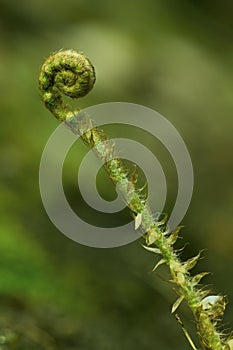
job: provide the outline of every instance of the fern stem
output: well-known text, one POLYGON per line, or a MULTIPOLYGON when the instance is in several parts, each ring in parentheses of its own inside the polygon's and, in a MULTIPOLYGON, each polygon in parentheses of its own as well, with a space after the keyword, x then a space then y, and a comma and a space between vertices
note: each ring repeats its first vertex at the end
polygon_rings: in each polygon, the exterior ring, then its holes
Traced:
POLYGON ((156 221, 146 200, 140 193, 122 161, 118 158, 115 148, 103 130, 94 126, 92 120, 90 120, 86 114, 81 112, 77 109, 73 111, 62 101, 62 93, 70 97, 75 98, 81 97, 87 94, 93 87, 95 80, 95 71, 90 61, 83 55, 78 53, 73 50, 65 50, 54 53, 46 60, 41 69, 39 81, 40 94, 46 106, 59 121, 65 121, 71 130, 76 134, 80 134, 86 145, 93 149, 96 155, 104 165, 109 177, 122 193, 132 213, 142 216, 140 226, 144 234, 146 244, 145 248, 154 253, 161 255, 161 259, 160 263, 164 263, 168 266, 171 276, 171 281, 174 285, 179 298, 177 302, 173 306, 172 313, 176 310, 182 300, 186 301, 192 312, 197 326, 197 333, 204 349, 209 350, 233 350, 232 339, 225 339, 220 331, 218 331, 220 321, 223 315, 226 303, 224 298, 219 296, 214 302, 204 302, 210 299, 204 299, 211 293, 200 288, 199 283, 206 273, 199 274, 195 276, 191 276, 189 271, 194 267, 198 260, 200 255, 183 262, 179 259, 178 253, 174 248, 174 244, 177 240, 180 227, 171 232, 167 232, 163 222, 156 221))

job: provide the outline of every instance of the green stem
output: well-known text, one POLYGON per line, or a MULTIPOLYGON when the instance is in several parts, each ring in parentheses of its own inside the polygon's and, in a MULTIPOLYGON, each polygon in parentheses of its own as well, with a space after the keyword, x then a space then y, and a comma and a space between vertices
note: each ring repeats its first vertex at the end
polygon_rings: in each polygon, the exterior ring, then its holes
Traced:
POLYGON ((194 316, 197 327, 197 332, 201 343, 204 349, 209 350, 233 350, 232 339, 225 339, 222 334, 218 329, 219 322, 223 315, 225 307, 225 298, 220 297, 213 299, 206 299, 210 292, 202 289, 198 286, 201 279, 207 273, 202 273, 191 277, 189 272, 196 264, 201 254, 185 262, 181 262, 176 251, 173 246, 178 237, 179 227, 172 232, 167 232, 165 228, 165 221, 160 222, 156 221, 145 198, 140 192, 135 185, 136 181, 134 181, 124 166, 123 162, 118 158, 115 148, 103 130, 93 126, 92 120, 90 120, 86 114, 77 110, 71 111, 68 107, 62 100, 62 93, 70 97, 75 98, 81 97, 87 94, 93 87, 95 80, 95 74, 93 66, 85 56, 78 53, 73 50, 64 50, 52 54, 43 64, 39 78, 39 86, 41 96, 46 106, 54 115, 60 121, 65 121, 71 130, 75 133, 80 134, 83 140, 89 147, 93 149, 96 155, 104 165, 109 177, 122 193, 132 213, 142 216, 140 225, 143 231, 146 242, 145 248, 154 253, 161 255, 161 260, 157 265, 164 263, 169 267, 172 282, 176 288, 176 292, 179 297, 177 301, 173 306, 172 312, 175 312, 183 299, 186 300, 194 316))

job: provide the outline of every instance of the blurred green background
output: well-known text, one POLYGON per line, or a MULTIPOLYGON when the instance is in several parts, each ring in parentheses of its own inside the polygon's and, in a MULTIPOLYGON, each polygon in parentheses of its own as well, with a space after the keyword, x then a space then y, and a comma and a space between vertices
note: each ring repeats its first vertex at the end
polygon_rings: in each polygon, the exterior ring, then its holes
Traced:
MULTIPOLYGON (((232 229, 233 189, 232 185, 233 165, 232 159, 233 103, 233 3, 229 0, 218 1, 168 0, 120 1, 48 0, 22 1, 0 0, 0 77, 1 83, 0 106, 1 110, 0 195, 1 206, 0 211, 0 349, 68 349, 89 350, 174 349, 189 348, 181 329, 169 311, 175 295, 170 289, 170 285, 151 272, 157 258, 144 250, 139 241, 123 247, 112 249, 95 249, 77 244, 60 233, 49 220, 40 199, 38 180, 38 173, 40 158, 46 142, 58 123, 44 107, 38 95, 37 80, 41 64, 50 53, 61 48, 72 48, 84 52, 96 67, 97 81, 92 93, 77 103, 82 107, 110 101, 128 101, 153 108, 170 120, 182 136, 190 152, 194 167, 195 184, 192 202, 183 221, 182 244, 189 242, 181 258, 189 257, 205 247, 204 256, 195 271, 209 270, 214 274, 204 280, 216 293, 221 292, 228 295, 229 303, 224 320, 227 329, 233 325, 233 244, 232 229)), ((174 166, 157 143, 149 138, 142 137, 156 154, 157 146, 168 181, 169 197, 166 206, 166 211, 171 212, 177 188, 174 166)), ((68 196, 77 208, 82 207, 74 192, 76 170, 71 160, 85 155, 85 147, 80 144, 75 149, 75 155, 67 162, 65 184, 68 196)), ((183 321, 192 334, 194 325, 189 310, 182 306, 183 321)), ((103 175, 99 182, 103 196, 111 190, 111 186, 103 175)), ((160 269, 158 274, 167 277, 166 270, 160 269)))

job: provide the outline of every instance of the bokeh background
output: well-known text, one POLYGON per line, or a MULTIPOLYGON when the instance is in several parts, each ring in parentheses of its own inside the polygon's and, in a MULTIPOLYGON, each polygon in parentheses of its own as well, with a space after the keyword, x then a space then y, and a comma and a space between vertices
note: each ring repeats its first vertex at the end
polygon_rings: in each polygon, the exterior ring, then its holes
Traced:
MULTIPOLYGON (((1 83, 0 106, 1 115, 0 190, 0 349, 76 349, 80 350, 151 349, 180 349, 189 347, 180 327, 170 313, 170 307, 176 297, 166 280, 167 272, 162 267, 157 274, 150 272, 157 258, 144 250, 139 241, 123 247, 112 249, 96 249, 80 245, 68 239, 57 230, 48 219, 40 199, 38 180, 38 173, 40 158, 46 142, 58 123, 44 107, 38 95, 38 75, 41 64, 50 53, 61 48, 73 48, 82 51, 92 60, 97 72, 97 82, 91 94, 78 102, 81 107, 112 101, 125 101, 141 104, 155 109, 170 120, 181 134, 190 152, 194 167, 195 179, 194 195, 183 224, 181 246, 188 242, 181 258, 190 257, 204 247, 204 259, 200 261, 196 271, 210 270, 213 274, 205 279, 215 293, 221 292, 228 295, 229 303, 224 320, 225 328, 233 327, 233 246, 232 229, 233 189, 232 185, 233 165, 232 157, 233 107, 233 1, 156 0, 133 1, 35 0, 0 0, 0 77, 1 83)), ((174 166, 162 146, 143 134, 140 140, 158 154, 168 179, 169 194, 165 211, 171 212, 177 188, 174 166)), ((76 167, 72 161, 81 159, 86 148, 78 143, 66 166, 65 187, 70 200, 76 208, 83 208, 76 186, 76 167)), ((192 317, 184 304, 181 309, 184 323, 196 341, 192 317)), ((103 197, 113 190, 103 173, 99 178, 99 186, 103 197)), ((122 128, 118 131, 126 137, 134 137, 134 132, 122 128)), ((111 218, 101 218, 106 223, 111 222, 111 218)), ((112 127, 110 134, 116 136, 112 127)))

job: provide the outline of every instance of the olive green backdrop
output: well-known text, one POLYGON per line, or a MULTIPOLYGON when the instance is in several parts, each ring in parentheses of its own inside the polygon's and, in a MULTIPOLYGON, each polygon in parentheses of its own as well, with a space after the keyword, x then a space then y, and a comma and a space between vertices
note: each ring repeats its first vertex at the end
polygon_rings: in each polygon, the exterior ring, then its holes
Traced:
MULTIPOLYGON (((71 241, 59 232, 48 219, 40 199, 38 179, 39 162, 45 143, 58 123, 44 107, 38 95, 37 78, 41 64, 50 53, 61 48, 72 48, 84 52, 96 67, 97 81, 92 93, 76 103, 82 107, 110 101, 123 101, 137 103, 153 108, 170 120, 181 134, 190 152, 194 167, 195 179, 194 195, 189 209, 183 221, 185 227, 181 233, 183 238, 179 246, 189 243, 182 254, 185 259, 205 247, 204 257, 196 269, 214 272, 205 282, 212 285, 215 293, 221 292, 228 295, 229 303, 224 322, 228 329, 233 323, 233 220, 232 216, 233 202, 232 174, 233 120, 233 5, 230 0, 216 1, 171 0, 117 1, 98 0, 93 1, 75 0, 58 1, 52 0, 0 0, 0 110, 1 116, 0 139, 0 309, 0 349, 67 349, 90 350, 173 349, 190 348, 181 329, 169 311, 175 296, 166 280, 166 269, 159 270, 158 275, 150 272, 157 258, 145 251, 139 241, 124 247, 109 250, 86 247, 71 241)), ((69 200, 77 210, 86 211, 76 187, 77 165, 87 149, 79 143, 72 150, 65 166, 64 186, 69 200)), ((169 213, 172 209, 177 189, 177 182, 174 164, 158 142, 142 134, 136 137, 157 153, 168 179, 168 198, 165 209, 169 213)), ((103 172, 97 177, 103 197, 114 191, 103 172)), ((182 309, 182 319, 194 338, 192 317, 184 305, 182 309)), ((135 137, 133 130, 108 128, 109 135, 135 137)), ((112 221, 109 216, 101 219, 106 225, 112 221)), ((123 212, 123 219, 130 213, 123 212)), ((87 216, 95 214, 87 210, 87 216)))

